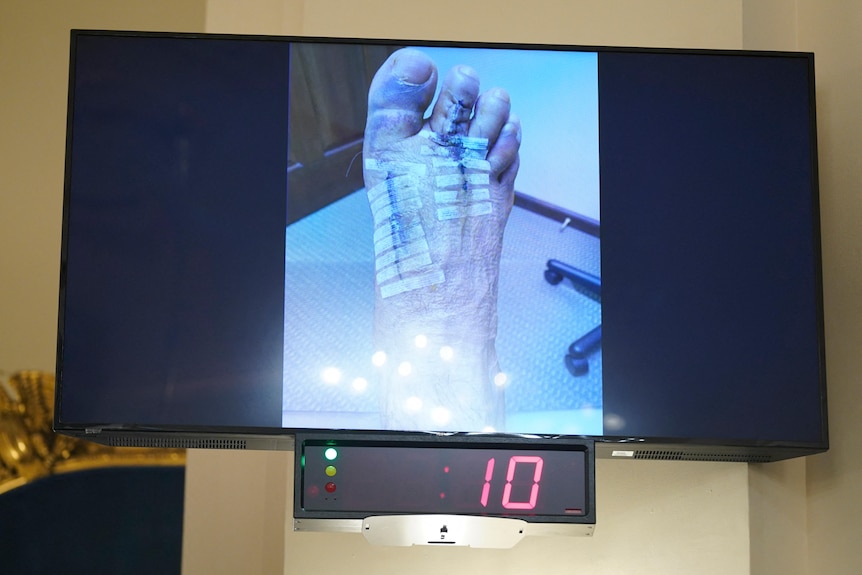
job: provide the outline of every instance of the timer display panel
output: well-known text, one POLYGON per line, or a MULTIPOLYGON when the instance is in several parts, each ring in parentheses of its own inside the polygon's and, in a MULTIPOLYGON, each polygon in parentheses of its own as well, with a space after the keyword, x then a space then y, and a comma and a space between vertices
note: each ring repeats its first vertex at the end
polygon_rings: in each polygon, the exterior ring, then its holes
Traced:
POLYGON ((530 521, 577 522, 591 516, 594 498, 592 490, 592 448, 582 442, 558 441, 497 444, 465 438, 451 441, 372 439, 302 439, 297 438, 297 483, 295 511, 306 517, 338 517, 351 518, 385 514, 460 514, 518 518, 530 521))

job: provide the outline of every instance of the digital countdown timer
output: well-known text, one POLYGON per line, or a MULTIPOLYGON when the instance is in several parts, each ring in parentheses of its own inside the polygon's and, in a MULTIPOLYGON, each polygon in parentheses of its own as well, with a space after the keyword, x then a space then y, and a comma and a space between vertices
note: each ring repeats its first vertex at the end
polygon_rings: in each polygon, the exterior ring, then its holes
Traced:
POLYGON ((421 439, 363 438, 330 439, 298 437, 296 446, 298 470, 295 511, 306 517, 340 517, 351 518, 382 514, 464 514, 563 522, 581 520, 592 513, 592 446, 576 442, 528 440, 522 443, 495 444, 487 439, 459 438, 457 442, 421 439))

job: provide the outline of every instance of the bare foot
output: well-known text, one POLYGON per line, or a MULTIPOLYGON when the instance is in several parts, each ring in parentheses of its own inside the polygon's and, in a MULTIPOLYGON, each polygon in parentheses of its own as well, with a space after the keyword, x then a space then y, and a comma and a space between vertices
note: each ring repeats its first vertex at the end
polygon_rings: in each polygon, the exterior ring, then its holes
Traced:
POLYGON ((504 429, 504 376, 500 374, 495 347, 497 327, 497 282, 504 227, 512 207, 520 141, 519 119, 510 114, 509 95, 498 87, 479 95, 479 77, 469 66, 458 66, 449 71, 429 119, 422 118, 435 92, 438 78, 435 64, 419 50, 403 49, 392 55, 379 69, 371 85, 363 154, 365 184, 374 221, 375 280, 375 360, 381 372, 383 425, 386 429, 479 431, 504 429))

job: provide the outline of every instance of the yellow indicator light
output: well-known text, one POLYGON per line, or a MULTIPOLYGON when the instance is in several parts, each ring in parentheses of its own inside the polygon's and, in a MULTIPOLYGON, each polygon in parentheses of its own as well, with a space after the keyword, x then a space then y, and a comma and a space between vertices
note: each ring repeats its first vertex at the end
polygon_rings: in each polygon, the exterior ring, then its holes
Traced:
POLYGON ((325 474, 330 477, 332 477, 336 475, 337 471, 335 466, 330 465, 325 468, 325 474))

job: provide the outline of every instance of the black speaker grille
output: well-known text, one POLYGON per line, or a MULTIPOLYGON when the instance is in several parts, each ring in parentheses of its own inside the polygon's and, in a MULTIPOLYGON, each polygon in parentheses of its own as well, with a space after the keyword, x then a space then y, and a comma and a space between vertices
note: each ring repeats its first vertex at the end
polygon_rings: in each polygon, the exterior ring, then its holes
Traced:
POLYGON ((731 462, 758 463, 765 463, 773 461, 773 456, 762 454, 728 453, 692 452, 661 450, 643 450, 635 452, 634 459, 665 460, 692 461, 708 461, 731 462))
POLYGON ((247 448, 247 442, 243 439, 211 438, 162 438, 140 437, 111 437, 106 444, 115 447, 135 447, 158 448, 189 449, 222 449, 243 450, 247 448))

